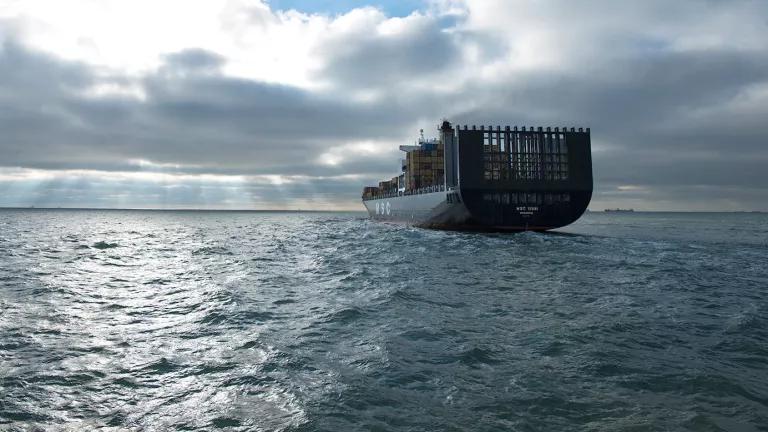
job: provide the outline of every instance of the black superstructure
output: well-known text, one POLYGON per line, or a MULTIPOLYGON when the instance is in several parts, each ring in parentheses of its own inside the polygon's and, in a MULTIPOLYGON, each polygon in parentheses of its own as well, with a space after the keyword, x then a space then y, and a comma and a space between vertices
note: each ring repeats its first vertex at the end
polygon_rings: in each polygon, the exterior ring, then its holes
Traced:
POLYGON ((545 128, 466 126, 455 128, 445 120, 439 127, 440 138, 436 140, 420 140, 416 146, 401 146, 406 155, 399 175, 374 187, 365 188, 362 200, 373 219, 405 222, 418 226, 447 229, 474 229, 499 231, 547 230, 567 225, 578 219, 588 207, 593 189, 590 130, 554 127, 545 128))

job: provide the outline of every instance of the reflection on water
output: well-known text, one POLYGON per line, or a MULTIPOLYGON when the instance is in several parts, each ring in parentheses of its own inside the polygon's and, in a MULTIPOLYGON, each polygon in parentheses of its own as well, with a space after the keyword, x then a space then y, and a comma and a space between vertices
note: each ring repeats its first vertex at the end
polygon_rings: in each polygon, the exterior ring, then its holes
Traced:
POLYGON ((110 428, 210 430, 449 430, 577 430, 758 428, 768 423, 768 384, 764 379, 768 362, 766 215, 589 214, 561 235, 527 233, 508 235, 438 232, 370 222, 358 214, 0 210, 0 424, 22 428, 61 425, 81 429, 110 428))

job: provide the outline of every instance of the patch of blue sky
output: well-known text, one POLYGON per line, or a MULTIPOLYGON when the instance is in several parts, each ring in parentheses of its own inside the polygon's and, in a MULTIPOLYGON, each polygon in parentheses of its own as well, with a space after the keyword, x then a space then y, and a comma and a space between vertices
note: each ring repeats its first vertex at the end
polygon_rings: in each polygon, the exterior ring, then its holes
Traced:
POLYGON ((375 7, 383 11, 389 16, 396 16, 401 17, 410 15, 414 11, 422 9, 426 7, 426 0, 373 0, 369 1, 351 0, 267 0, 273 10, 285 10, 294 9, 301 12, 334 15, 343 14, 353 9, 369 6, 375 7))

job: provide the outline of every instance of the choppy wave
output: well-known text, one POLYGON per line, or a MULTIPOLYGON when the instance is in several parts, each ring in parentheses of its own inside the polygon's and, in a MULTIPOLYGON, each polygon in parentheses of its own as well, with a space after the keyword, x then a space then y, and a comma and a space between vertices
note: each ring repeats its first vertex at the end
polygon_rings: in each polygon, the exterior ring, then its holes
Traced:
MULTIPOLYGON (((108 249, 115 248, 119 246, 117 243, 112 243, 104 241, 98 241, 92 245, 93 248, 100 249, 108 249)), ((79 245, 80 247, 85 246, 83 245, 79 245)))
POLYGON ((39 428, 166 430, 556 430, 762 430, 768 422, 768 292, 768 221, 764 215, 588 215, 564 233, 503 235, 432 231, 370 222, 360 214, 67 211, 0 211, 0 427, 23 430, 39 428))

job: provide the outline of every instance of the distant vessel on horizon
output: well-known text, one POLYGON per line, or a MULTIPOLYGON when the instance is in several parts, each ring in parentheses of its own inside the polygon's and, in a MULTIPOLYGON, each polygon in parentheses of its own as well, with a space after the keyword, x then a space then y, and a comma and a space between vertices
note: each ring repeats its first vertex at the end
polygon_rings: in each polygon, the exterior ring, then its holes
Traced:
POLYGON ((627 209, 615 208, 617 209, 604 209, 604 212, 619 213, 627 213, 634 212, 634 209, 631 208, 627 209))
POLYGON ((400 174, 375 186, 364 187, 362 200, 371 218, 377 220, 399 222, 421 227, 454 230, 511 231, 542 231, 562 227, 575 221, 584 213, 591 199, 593 185, 590 129, 527 127, 475 126, 453 127, 447 120, 438 127, 441 137, 432 139, 421 138, 413 145, 400 146, 406 157, 400 161, 400 174))

